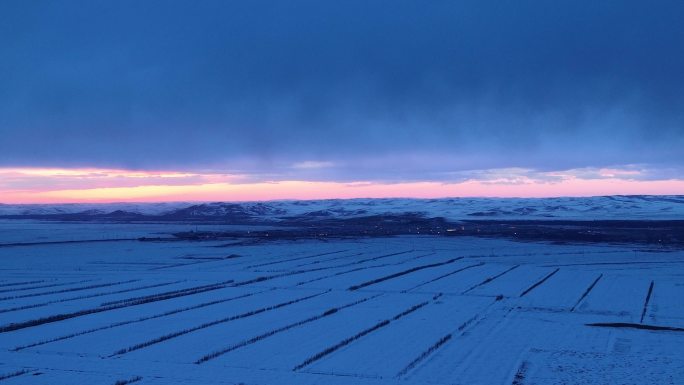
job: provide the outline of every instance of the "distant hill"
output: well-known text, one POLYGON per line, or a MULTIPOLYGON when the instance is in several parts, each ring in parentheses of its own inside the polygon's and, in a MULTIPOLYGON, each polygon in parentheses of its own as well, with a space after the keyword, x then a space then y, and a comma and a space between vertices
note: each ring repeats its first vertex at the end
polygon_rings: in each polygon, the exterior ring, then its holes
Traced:
POLYGON ((217 221, 230 223, 306 221, 311 220, 356 218, 377 215, 399 215, 408 214, 431 218, 441 217, 450 220, 572 220, 675 220, 684 219, 684 195, 668 196, 634 195, 628 196, 575 197, 551 198, 459 198, 425 199, 392 198, 378 199, 318 200, 296 201, 292 200, 257 202, 227 202, 193 203, 186 202, 160 203, 56 204, 0 204, 0 218, 15 219, 91 220, 132 221, 152 220, 161 221, 217 221))

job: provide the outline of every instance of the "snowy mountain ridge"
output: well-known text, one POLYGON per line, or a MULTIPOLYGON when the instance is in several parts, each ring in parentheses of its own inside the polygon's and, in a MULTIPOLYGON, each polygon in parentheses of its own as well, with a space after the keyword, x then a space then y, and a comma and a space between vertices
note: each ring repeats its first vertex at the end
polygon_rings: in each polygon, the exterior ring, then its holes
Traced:
POLYGON ((369 199, 291 200, 256 202, 223 202, 109 203, 103 204, 91 203, 69 204, 0 204, 0 216, 16 218, 27 217, 45 217, 76 214, 85 218, 102 216, 123 218, 135 216, 154 217, 167 220, 236 218, 250 220, 278 221, 294 217, 305 217, 315 219, 349 218, 378 215, 415 213, 427 217, 443 217, 450 220, 481 219, 521 219, 538 220, 559 219, 582 220, 607 219, 637 219, 668 220, 684 219, 684 195, 657 196, 647 195, 627 196, 574 197, 552 198, 451 198, 429 199, 395 198, 369 199))

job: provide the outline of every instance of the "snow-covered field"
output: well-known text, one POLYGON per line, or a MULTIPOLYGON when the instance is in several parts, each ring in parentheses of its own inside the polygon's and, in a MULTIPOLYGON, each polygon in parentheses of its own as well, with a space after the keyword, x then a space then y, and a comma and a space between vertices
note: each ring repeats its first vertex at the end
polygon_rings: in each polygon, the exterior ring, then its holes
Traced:
MULTIPOLYGON (((231 245, 231 241, 120 241, 23 245, 0 248, 0 383, 7 384, 334 384, 684 384, 684 251, 613 245, 558 245, 463 237, 404 237, 231 245), (642 325, 668 328, 659 331, 642 325)), ((189 229, 187 224, 150 224, 128 225, 8 221, 0 223, 0 243, 65 241, 152 237, 189 229)))

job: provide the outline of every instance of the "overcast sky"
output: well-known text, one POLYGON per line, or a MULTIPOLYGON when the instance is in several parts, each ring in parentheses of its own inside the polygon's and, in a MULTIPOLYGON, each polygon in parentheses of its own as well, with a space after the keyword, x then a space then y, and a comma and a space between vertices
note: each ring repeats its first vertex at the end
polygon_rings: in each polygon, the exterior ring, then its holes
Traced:
POLYGON ((458 181, 485 170, 518 168, 540 173, 576 169, 639 169, 643 179, 684 178, 684 1, 524 1, 286 0, 204 1, 75 1, 3 0, 0 4, 0 167, 76 167, 235 173, 257 180, 367 181, 458 181))

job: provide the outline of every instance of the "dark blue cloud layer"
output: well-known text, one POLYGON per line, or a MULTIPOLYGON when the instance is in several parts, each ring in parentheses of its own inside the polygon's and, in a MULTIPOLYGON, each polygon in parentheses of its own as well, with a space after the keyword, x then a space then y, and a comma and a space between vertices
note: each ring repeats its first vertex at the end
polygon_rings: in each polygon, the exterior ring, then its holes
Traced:
POLYGON ((287 170, 290 164, 311 160, 332 162, 335 166, 313 178, 436 178, 454 171, 500 167, 524 167, 542 170, 644 163, 656 168, 683 166, 684 135, 684 3, 680 1, 375 1, 261 0, 239 1, 37 1, 5 0, 0 5, 0 165, 52 165, 237 170, 270 175, 305 171, 287 170))

